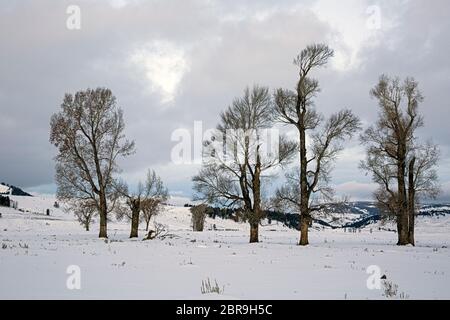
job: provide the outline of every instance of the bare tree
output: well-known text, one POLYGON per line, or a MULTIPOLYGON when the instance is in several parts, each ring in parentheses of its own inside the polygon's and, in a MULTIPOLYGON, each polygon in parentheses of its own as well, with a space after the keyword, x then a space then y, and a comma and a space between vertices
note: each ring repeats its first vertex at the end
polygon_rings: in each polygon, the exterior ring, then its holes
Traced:
POLYGON ((114 182, 114 174, 119 171, 117 164, 118 158, 130 155, 134 150, 134 142, 127 141, 123 133, 125 125, 123 119, 123 111, 117 106, 116 99, 109 89, 99 88, 76 92, 76 95, 66 94, 60 111, 52 116, 51 123, 50 142, 58 148, 58 153, 56 157, 56 172, 57 198, 62 201, 80 200, 85 201, 91 200, 95 204, 100 217, 100 226, 99 237, 107 238, 107 214, 112 211, 115 195, 113 186, 114 182))
POLYGON ((360 120, 349 110, 343 110, 331 116, 325 121, 323 116, 316 111, 313 100, 320 90, 318 81, 308 76, 312 70, 324 66, 333 55, 333 50, 323 44, 314 44, 301 51, 300 55, 294 60, 294 64, 299 68, 299 79, 295 91, 278 89, 275 94, 275 108, 280 122, 294 126, 299 132, 299 162, 298 179, 295 179, 295 174, 287 177, 287 186, 278 191, 278 195, 282 196, 279 200, 296 207, 300 216, 300 245, 308 245, 308 232, 309 226, 312 222, 312 213, 320 208, 313 200, 321 198, 327 200, 332 199, 332 191, 328 184, 331 168, 333 161, 342 149, 342 142, 346 139, 351 138, 356 131, 360 129, 360 120), (312 141, 311 146, 307 149, 307 141, 308 133, 312 141))
POLYGON ((69 203, 65 209, 65 211, 69 212, 73 212, 77 219, 80 224, 84 227, 86 231, 90 231, 90 226, 93 221, 94 216, 98 213, 97 207, 95 203, 91 200, 75 200, 69 203))
POLYGON ((416 133, 417 129, 423 126, 423 118, 418 112, 418 107, 423 98, 416 81, 412 78, 407 78, 402 82, 397 78, 392 78, 382 75, 377 85, 371 91, 371 96, 377 99, 380 109, 378 121, 366 130, 360 139, 367 147, 367 159, 361 163, 360 167, 372 174, 373 180, 380 186, 374 195, 381 211, 387 215, 394 218, 397 224, 398 238, 398 245, 415 244, 414 233, 415 216, 417 211, 417 205, 420 197, 434 197, 440 192, 435 169, 439 158, 439 149, 431 143, 421 144, 417 141, 416 133))
POLYGON ((124 201, 117 202, 116 211, 116 217, 119 221, 125 218, 131 222, 130 238, 138 238, 138 230, 140 219, 141 205, 144 195, 145 190, 143 184, 139 181, 136 192, 131 192, 127 184, 123 182, 119 182, 116 184, 116 188, 124 201))
POLYGON ((278 146, 278 154, 270 154, 270 152, 264 152, 264 141, 262 137, 273 124, 273 108, 271 98, 267 88, 255 86, 252 90, 246 89, 242 98, 235 99, 230 107, 221 114, 221 120, 217 128, 216 135, 212 137, 210 141, 205 144, 205 153, 203 166, 198 175, 193 178, 194 186, 196 193, 195 199, 230 207, 238 207, 250 225, 250 242, 258 242, 258 227, 263 216, 261 188, 261 182, 263 178, 270 178, 267 174, 269 170, 287 162, 295 151, 296 145, 287 141, 281 136, 276 142, 278 146))
POLYGON ((158 199, 148 198, 150 199, 145 199, 141 202, 142 216, 141 214, 142 220, 146 226, 146 231, 148 231, 151 218, 159 214, 160 213, 163 206, 163 201, 162 201, 158 199))
POLYGON ((136 192, 130 192, 128 187, 124 182, 117 183, 116 188, 121 196, 125 199, 125 205, 117 205, 117 217, 119 220, 125 216, 131 221, 131 227, 130 238, 134 238, 138 237, 138 230, 141 219, 140 213, 143 212, 146 220, 146 229, 147 231, 150 218, 159 210, 160 204, 168 199, 168 191, 165 187, 160 177, 156 175, 155 170, 148 170, 145 183, 139 182, 136 192))
POLYGON ((148 172, 146 185, 148 192, 145 198, 141 203, 142 217, 146 224, 146 231, 148 231, 151 218, 156 215, 160 212, 162 208, 164 203, 169 199, 169 195, 168 191, 160 177, 156 175, 155 171, 151 171, 153 172, 148 172))
POLYGON ((206 204, 201 204, 190 208, 191 213, 192 215, 191 220, 193 228, 193 231, 203 231, 204 227, 204 223, 206 218, 208 207, 206 204))

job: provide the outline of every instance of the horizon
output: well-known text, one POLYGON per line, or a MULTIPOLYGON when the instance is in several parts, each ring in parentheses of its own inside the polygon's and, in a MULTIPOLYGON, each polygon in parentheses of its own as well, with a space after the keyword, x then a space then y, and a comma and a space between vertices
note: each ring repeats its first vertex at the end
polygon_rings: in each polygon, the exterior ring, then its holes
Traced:
MULTIPOLYGON (((166 204, 177 206, 193 205, 197 201, 184 197, 170 196, 166 204)), ((20 186, 12 185, 29 194, 33 197, 51 197, 56 199, 56 193, 45 193, 31 192, 27 192, 27 190, 23 190, 20 186)), ((437 205, 450 205, 450 202, 435 200, 430 200, 426 201, 420 202, 420 206, 437 205)), ((376 204, 376 199, 351 199, 346 203, 350 204, 361 203, 367 203, 376 204)), ((23 197, 18 195, 12 195, 18 197, 23 197)), ((8 194, 3 194, 3 196, 8 196, 8 194)), ((4 184, 1 181, 0 184, 4 184)), ((211 206, 214 207, 216 206, 211 206)))

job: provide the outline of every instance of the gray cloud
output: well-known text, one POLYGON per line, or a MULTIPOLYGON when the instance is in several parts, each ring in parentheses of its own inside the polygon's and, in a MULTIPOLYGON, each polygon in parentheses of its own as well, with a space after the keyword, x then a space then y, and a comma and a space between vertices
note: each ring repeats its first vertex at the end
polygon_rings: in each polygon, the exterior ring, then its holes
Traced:
MULTIPOLYGON (((420 134, 425 138, 431 138, 442 147, 441 179, 447 188, 450 180, 450 161, 449 128, 442 119, 448 112, 448 89, 450 84, 449 43, 450 23, 445 15, 450 9, 448 1, 359 1, 350 0, 339 2, 340 7, 326 10, 335 1, 244 1, 234 5, 229 1, 57 1, 1 2, 0 7, 0 133, 2 140, 0 159, 0 179, 38 191, 52 190, 54 149, 48 142, 48 125, 51 114, 57 111, 65 93, 89 87, 106 86, 112 89, 125 113, 127 135, 137 142, 137 154, 122 162, 125 176, 135 183, 148 167, 154 167, 162 174, 172 191, 190 197, 190 177, 197 171, 197 166, 176 166, 170 163, 171 133, 181 127, 192 129, 194 120, 202 120, 205 128, 214 127, 220 113, 246 86, 256 83, 272 87, 294 87, 297 74, 291 60, 304 46, 312 42, 327 42, 338 51, 333 65, 315 74, 320 80, 323 90, 317 101, 318 108, 327 114, 343 107, 350 107, 369 125, 376 117, 376 102, 370 99, 368 93, 381 73, 403 76, 412 75, 418 79, 426 99, 422 106, 427 124, 420 134), (81 30, 71 31, 66 28, 66 7, 77 3, 81 9, 81 30), (366 25, 367 15, 366 8, 376 4, 381 12, 380 30, 370 30, 366 25)), ((370 178, 359 171, 357 164, 364 150, 353 140, 337 162, 333 180, 341 193, 348 193, 358 198, 370 197, 370 178)))

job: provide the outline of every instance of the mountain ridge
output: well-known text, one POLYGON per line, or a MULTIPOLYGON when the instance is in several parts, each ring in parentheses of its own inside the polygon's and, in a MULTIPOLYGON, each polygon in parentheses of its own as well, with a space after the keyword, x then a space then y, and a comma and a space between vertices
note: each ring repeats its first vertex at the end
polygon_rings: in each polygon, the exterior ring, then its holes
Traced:
POLYGON ((0 182, 0 195, 6 195, 23 196, 27 196, 32 197, 32 195, 24 191, 20 188, 13 185, 8 184, 4 182, 0 182))

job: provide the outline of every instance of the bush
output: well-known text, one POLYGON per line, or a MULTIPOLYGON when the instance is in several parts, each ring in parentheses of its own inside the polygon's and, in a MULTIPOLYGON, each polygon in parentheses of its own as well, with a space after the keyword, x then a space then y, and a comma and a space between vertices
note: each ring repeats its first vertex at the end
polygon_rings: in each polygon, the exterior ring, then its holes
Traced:
POLYGON ((216 280, 214 280, 214 284, 212 284, 209 278, 207 280, 203 280, 202 282, 201 291, 202 294, 206 294, 213 293, 222 294, 224 291, 224 287, 222 287, 221 289, 216 280))
POLYGON ((398 290, 398 285, 392 282, 384 280, 382 283, 383 287, 383 296, 389 299, 391 298, 395 299, 399 298, 400 299, 409 299, 409 295, 403 292, 399 293, 398 290))
POLYGON ((204 204, 203 204, 192 207, 190 210, 192 214, 192 218, 191 218, 193 229, 193 231, 203 231, 204 227, 204 224, 206 217, 208 207, 204 204))

